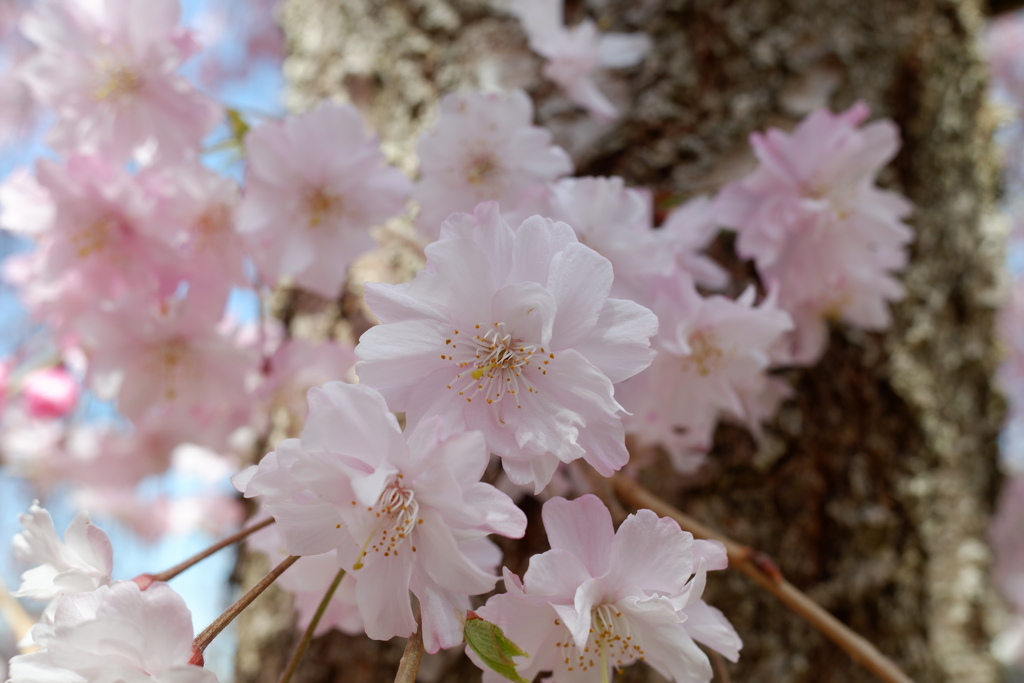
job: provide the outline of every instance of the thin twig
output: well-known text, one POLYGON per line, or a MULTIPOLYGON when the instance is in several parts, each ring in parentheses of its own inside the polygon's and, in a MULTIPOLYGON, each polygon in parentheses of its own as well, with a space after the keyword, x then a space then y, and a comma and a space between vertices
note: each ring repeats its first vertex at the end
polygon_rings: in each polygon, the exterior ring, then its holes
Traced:
POLYGON ((158 574, 143 574, 133 580, 144 590, 154 581, 168 581, 191 567, 222 549, 238 542, 255 532, 266 527, 276 521, 271 517, 245 528, 234 534, 221 540, 180 563, 158 574))
POLYGON ((775 596, 787 607, 847 653, 850 658, 887 683, 913 683, 894 662, 884 655, 871 643, 850 629, 785 579, 769 557, 734 541, 702 524, 662 500, 636 482, 623 477, 612 477, 612 485, 618 497, 625 503, 637 508, 649 508, 660 516, 672 518, 685 530, 700 538, 721 541, 726 547, 730 567, 738 570, 775 596))
POLYGON ((298 560, 300 556, 289 556, 272 570, 268 574, 249 590, 194 639, 192 652, 201 654, 214 638, 239 614, 247 607, 287 569, 298 560))
POLYGON ((715 679, 721 683, 731 683, 731 679, 728 670, 724 657, 716 651, 708 648, 707 651, 713 667, 715 679))
POLYGON ((410 636, 400 661, 398 670, 395 679, 395 683, 415 683, 420 664, 424 651, 422 632, 422 625, 417 618, 417 628, 415 633, 410 636))
POLYGON ((289 683, 303 657, 326 610, 337 589, 346 573, 345 569, 340 569, 329 586, 310 622, 304 632, 284 671, 279 679, 278 683, 289 683))

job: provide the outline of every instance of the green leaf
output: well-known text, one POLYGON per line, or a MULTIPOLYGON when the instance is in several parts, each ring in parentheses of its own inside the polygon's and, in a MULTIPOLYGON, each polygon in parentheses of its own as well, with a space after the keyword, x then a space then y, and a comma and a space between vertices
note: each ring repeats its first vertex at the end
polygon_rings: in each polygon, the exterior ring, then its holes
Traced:
POLYGON ((530 656, 505 636, 501 629, 496 625, 480 618, 470 611, 465 624, 464 635, 466 641, 469 646, 489 668, 506 678, 517 683, 531 683, 518 674, 512 658, 516 656, 530 656))

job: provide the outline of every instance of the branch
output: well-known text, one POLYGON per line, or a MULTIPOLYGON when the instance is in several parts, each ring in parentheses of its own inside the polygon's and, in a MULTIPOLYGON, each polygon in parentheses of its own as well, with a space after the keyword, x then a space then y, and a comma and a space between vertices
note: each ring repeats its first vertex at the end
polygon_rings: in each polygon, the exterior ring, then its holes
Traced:
POLYGON ((247 607, 287 569, 298 560, 299 556, 289 556, 273 569, 268 574, 249 590, 194 639, 193 646, 193 658, 200 662, 203 653, 209 644, 231 621, 247 607))
POLYGON ((424 652, 422 633, 422 625, 417 618, 417 628, 415 633, 410 636, 400 661, 398 670, 395 679, 395 683, 415 683, 419 666, 424 652))
POLYGON ((345 569, 340 569, 325 593, 292 656, 280 678, 278 683, 289 683, 297 669, 329 604, 346 573, 345 569))
POLYGON ((787 607, 847 653, 851 659, 867 669, 887 683, 913 683, 894 662, 880 652, 870 642, 851 630, 785 579, 770 558, 711 529, 665 502, 634 481, 618 476, 610 480, 617 496, 624 502, 636 508, 649 508, 660 516, 672 518, 685 530, 700 538, 720 541, 726 546, 730 567, 738 570, 775 596, 787 607))
POLYGON ((144 590, 155 581, 168 581, 199 562, 226 547, 236 543, 257 531, 266 527, 275 522, 274 517, 269 517, 238 532, 212 545, 173 567, 157 574, 142 574, 133 580, 144 590))

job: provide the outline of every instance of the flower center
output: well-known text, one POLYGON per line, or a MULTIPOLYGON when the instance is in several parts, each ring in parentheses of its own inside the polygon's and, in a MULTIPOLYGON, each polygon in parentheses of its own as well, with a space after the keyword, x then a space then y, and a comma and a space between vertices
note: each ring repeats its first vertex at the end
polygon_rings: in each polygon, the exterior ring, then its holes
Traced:
POLYGON ((474 155, 470 157, 465 169, 465 177, 468 183, 472 185, 482 185, 492 183, 500 173, 501 167, 494 157, 492 153, 488 152, 474 155))
POLYGON ((192 229, 193 244, 196 249, 202 251, 220 248, 221 244, 231 233, 231 210, 226 204, 217 204, 202 213, 194 223, 192 229))
POLYGON ((191 365, 191 353, 189 345, 183 340, 179 338, 174 338, 156 346, 153 350, 150 365, 151 370, 156 374, 164 388, 164 396, 167 401, 174 401, 178 396, 178 389, 179 375, 186 373, 191 365))
POLYGON ((475 332, 472 336, 460 334, 460 330, 455 330, 452 338, 445 340, 450 355, 442 354, 440 358, 453 361, 460 371, 447 389, 454 389, 470 403, 479 395, 489 404, 497 403, 507 396, 513 396, 517 407, 521 407, 520 397, 524 393, 539 393, 526 372, 535 370, 542 375, 548 374, 545 368, 556 355, 546 352, 545 348, 516 338, 507 329, 505 323, 496 322, 485 330, 481 324, 475 325, 475 332))
POLYGON ((90 223, 84 228, 74 233, 70 238, 71 243, 79 257, 84 259, 107 248, 117 228, 117 222, 109 217, 103 217, 90 223))
POLYGON ((98 101, 108 100, 123 101, 131 98, 140 88, 142 83, 139 74, 133 69, 115 61, 103 63, 101 67, 103 81, 96 89, 93 94, 94 99, 98 101))
MULTIPOLYGON (((418 514, 419 508, 413 491, 402 486, 400 481, 403 475, 399 474, 382 492, 375 506, 367 509, 375 515, 376 523, 367 540, 363 545, 360 556, 353 567, 353 571, 364 567, 363 559, 371 552, 382 553, 384 557, 398 556, 399 550, 416 526, 423 523, 418 514)), ((416 548, 412 545, 411 551, 416 553, 416 548)))
MULTIPOLYGON (((567 628, 563 640, 555 643, 556 649, 561 650, 561 662, 569 672, 578 670, 585 671, 599 666, 601 670, 601 681, 608 682, 608 665, 620 668, 644 659, 645 654, 643 648, 633 640, 628 621, 621 618, 622 614, 614 605, 604 604, 593 609, 591 613, 591 627, 589 637, 582 652, 576 645, 567 628)), ((560 620, 556 620, 556 624, 561 624, 560 620)))
POLYGON ((309 227, 315 228, 321 225, 324 221, 332 219, 340 213, 342 208, 342 198, 338 195, 329 193, 321 187, 317 187, 306 195, 305 200, 309 227))
POLYGON ((697 332, 690 337, 689 342, 691 354, 683 359, 684 370, 695 370, 700 376, 707 376, 721 367, 725 352, 713 342, 715 341, 703 332, 697 332))

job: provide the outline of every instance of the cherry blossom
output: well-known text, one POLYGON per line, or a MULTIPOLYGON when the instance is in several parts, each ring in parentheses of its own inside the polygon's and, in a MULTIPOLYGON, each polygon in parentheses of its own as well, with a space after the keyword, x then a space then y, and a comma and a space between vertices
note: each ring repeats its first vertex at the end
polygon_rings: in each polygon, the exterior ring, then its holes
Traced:
MULTIPOLYGON (((130 419, 140 419, 149 411, 167 408, 193 421, 193 427, 219 419, 233 427, 243 424, 248 414, 247 380, 257 367, 255 353, 216 328, 225 305, 221 298, 191 294, 183 299, 164 302, 159 306, 146 308, 127 307, 91 316, 82 323, 82 340, 90 358, 89 377, 96 388, 115 388, 119 410, 130 419)), ((212 433, 195 430, 208 437, 212 433)))
POLYGON ((573 228, 579 241, 607 258, 612 264, 615 278, 611 292, 615 297, 639 300, 647 294, 652 278, 671 274, 676 264, 664 232, 653 230, 652 205, 649 191, 626 187, 622 178, 583 177, 579 178, 564 178, 549 185, 540 213, 551 219, 565 222, 573 228))
POLYGON ((649 339, 658 327, 652 312, 631 301, 607 298, 613 279, 611 262, 578 241, 570 225, 534 216, 514 230, 500 216, 497 204, 490 202, 479 205, 473 214, 455 214, 443 225, 441 239, 426 248, 427 265, 410 284, 366 284, 366 301, 383 323, 364 333, 356 349, 359 380, 381 391, 393 409, 405 411, 411 425, 439 415, 451 430, 472 429, 484 432, 489 450, 501 456, 508 477, 517 484, 534 483, 537 492, 548 483, 558 463, 583 458, 607 477, 627 462, 619 405, 614 398, 612 385, 636 374, 651 362, 649 339))
POLYGON ((574 167, 567 153, 553 143, 549 131, 531 125, 533 114, 532 102, 522 90, 514 90, 504 95, 474 92, 444 95, 440 103, 440 119, 435 127, 419 140, 420 178, 415 187, 413 197, 421 204, 415 227, 430 238, 437 238, 442 222, 453 212, 469 211, 481 201, 496 200, 509 212, 545 183, 571 173, 574 167))
POLYGON ((715 215, 713 202, 709 197, 701 196, 690 200, 672 210, 666 218, 660 229, 670 243, 675 254, 677 266, 694 280, 698 286, 716 290, 724 288, 729 280, 728 274, 723 268, 701 252, 708 247, 718 234, 718 227, 715 215))
MULTIPOLYGON (((542 671, 550 671, 553 683, 610 680, 610 672, 641 660, 672 681, 711 681, 711 663, 694 641, 698 641, 736 662, 742 644, 733 628, 720 612, 701 601, 707 570, 726 568, 725 549, 713 541, 697 541, 669 518, 660 519, 648 509, 629 516, 615 532, 610 513, 600 500, 589 494, 572 501, 554 497, 545 503, 541 513, 552 549, 532 558, 523 579, 504 569, 506 593, 493 596, 475 613, 499 627, 531 656, 517 666, 521 676, 529 681, 542 671)), ((484 683, 496 683, 503 678, 485 669, 484 683)))
POLYGON ((275 517, 289 554, 307 556, 336 551, 339 565, 354 574, 357 583, 356 600, 369 637, 379 639, 410 635, 416 627, 409 596, 410 590, 420 603, 425 647, 430 653, 462 643, 462 617, 469 606, 468 597, 492 590, 500 552, 485 536, 491 533, 520 538, 525 530, 525 516, 506 495, 479 480, 489 460, 482 435, 474 431, 444 436, 438 420, 425 421, 404 436, 381 395, 366 386, 330 382, 309 392, 309 414, 299 439, 286 439, 256 465, 236 476, 233 481, 246 497, 261 496, 264 509, 275 517))
POLYGON ((178 286, 185 272, 181 257, 169 244, 161 215, 154 212, 157 198, 141 177, 131 175, 101 158, 73 156, 62 164, 42 159, 37 165, 37 184, 18 177, 4 190, 4 199, 15 199, 4 211, 4 224, 38 240, 38 249, 30 255, 18 279, 32 290, 24 292, 35 313, 50 323, 63 335, 69 334, 83 314, 96 309, 100 300, 108 303, 133 298, 170 295, 178 286), (30 208, 44 191, 48 195, 37 208, 30 208))
POLYGON ((398 169, 387 167, 376 140, 366 134, 361 116, 353 106, 324 102, 311 112, 256 126, 246 137, 247 176, 245 197, 239 210, 238 229, 249 238, 253 255, 270 284, 282 277, 292 277, 295 283, 325 297, 336 297, 345 278, 346 267, 358 256, 376 246, 368 230, 402 212, 410 192, 410 182, 398 169))
POLYGON ((87 592, 110 583, 113 560, 112 547, 107 535, 99 528, 92 524, 86 512, 79 512, 66 530, 63 541, 58 537, 50 513, 35 501, 27 514, 18 515, 23 531, 13 536, 14 554, 22 561, 40 565, 24 572, 19 590, 14 595, 49 601, 61 596, 87 592))
POLYGON ((239 187, 233 180, 208 169, 197 163, 155 167, 143 176, 148 192, 156 197, 157 205, 153 210, 161 222, 165 236, 182 257, 186 277, 214 296, 232 286, 247 286, 249 282, 245 268, 247 249, 244 239, 235 227, 235 212, 240 199, 239 187))
POLYGON ((572 101, 584 107, 599 120, 610 121, 618 116, 618 110, 601 91, 594 80, 595 72, 601 68, 620 68, 637 65, 651 49, 651 40, 646 34, 600 33, 594 21, 586 19, 571 28, 564 25, 563 3, 549 0, 510 0, 510 8, 519 18, 527 35, 531 49, 547 59, 542 74, 563 88, 572 101))
POLYGON ((777 308, 772 297, 754 307, 755 289, 751 286, 736 301, 717 295, 702 298, 688 277, 682 274, 661 283, 652 305, 660 320, 660 329, 651 344, 659 352, 650 368, 617 387, 617 394, 630 415, 625 418, 627 432, 635 436, 639 444, 659 444, 667 449, 678 469, 688 472, 699 466, 711 442, 716 424, 722 418, 742 424, 759 436, 761 421, 772 417, 780 400, 789 395, 788 384, 772 378, 766 373, 772 361, 771 351, 792 327, 790 316, 777 308))
POLYGON ((220 117, 220 108, 175 73, 179 66, 199 48, 189 33, 178 26, 180 10, 178 0, 148 0, 144 3, 127 0, 41 0, 22 18, 22 33, 39 48, 22 66, 21 76, 39 102, 56 110, 57 120, 47 139, 59 152, 98 155, 116 161, 131 157, 146 162, 155 156, 172 160, 195 152, 220 117))
POLYGON ((815 362, 823 352, 827 337, 824 318, 837 318, 866 329, 881 330, 890 324, 889 302, 902 298, 903 288, 892 274, 904 267, 907 257, 905 247, 913 235, 902 221, 912 209, 908 201, 898 194, 875 187, 875 178, 883 166, 896 154, 899 144, 896 126, 884 119, 858 129, 870 114, 867 106, 860 102, 838 116, 824 109, 813 112, 789 134, 777 129, 751 135, 751 143, 761 165, 748 177, 723 187, 716 200, 716 215, 724 224, 737 230, 736 250, 741 257, 753 259, 763 282, 778 289, 778 305, 792 314, 797 327, 793 335, 790 361, 799 365, 815 362))
POLYGON ((111 683, 118 681, 169 683, 216 683, 217 677, 210 671, 188 663, 192 653, 193 632, 191 615, 182 598, 167 583, 155 582, 143 592, 135 582, 125 581, 59 599, 52 624, 38 624, 32 629, 31 638, 43 649, 11 659, 8 683, 80 683, 84 681, 111 683))
POLYGON ((329 340, 316 345, 298 338, 288 338, 275 350, 269 361, 269 372, 255 394, 268 414, 274 406, 284 408, 293 424, 301 424, 306 412, 306 396, 309 389, 335 379, 346 378, 354 379, 353 368, 357 360, 352 347, 329 340))

